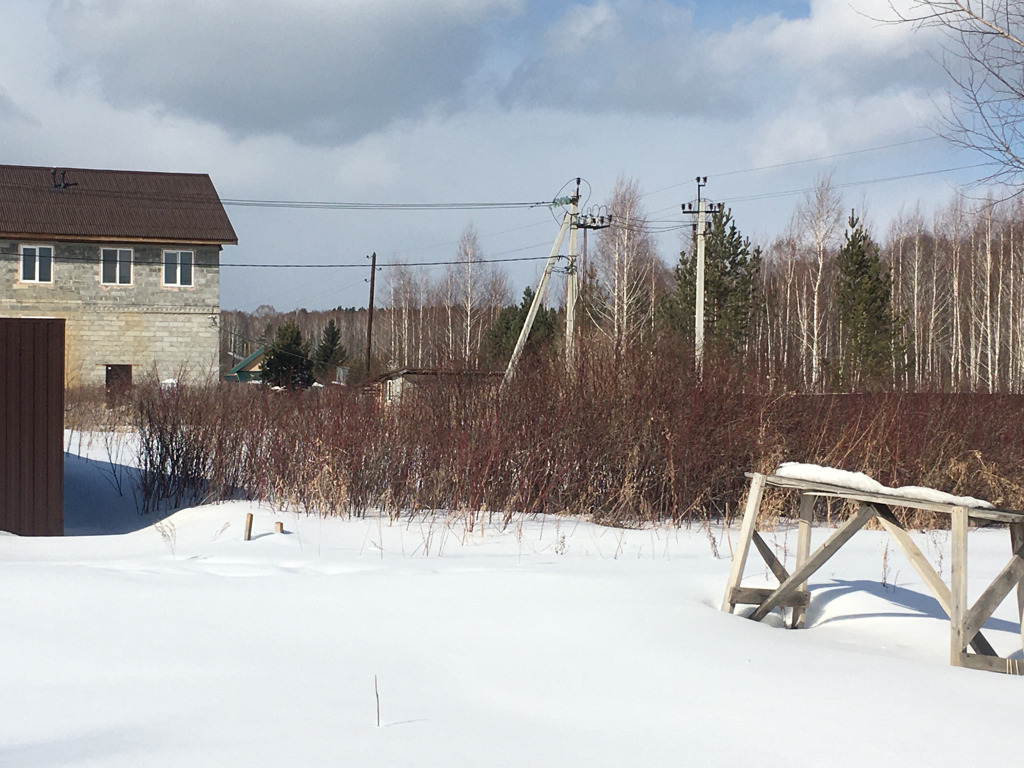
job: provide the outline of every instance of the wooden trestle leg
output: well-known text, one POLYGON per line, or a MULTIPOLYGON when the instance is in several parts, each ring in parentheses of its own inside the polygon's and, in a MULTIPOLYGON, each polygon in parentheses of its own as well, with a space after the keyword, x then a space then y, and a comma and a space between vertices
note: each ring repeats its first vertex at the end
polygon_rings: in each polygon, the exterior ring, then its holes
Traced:
POLYGON ((730 574, 723 599, 722 610, 731 613, 734 609, 736 604, 733 599, 733 591, 740 585, 745 567, 766 482, 766 476, 760 473, 754 473, 752 478, 740 531, 737 550, 734 552, 730 574))
MULTIPOLYGON (((799 505, 798 534, 798 540, 796 558, 796 569, 800 569, 806 562, 810 555, 811 535, 815 497, 806 493, 801 495, 799 505)), ((805 624, 805 606, 800 606, 793 607, 791 627, 795 629, 803 628, 805 624)), ((799 587, 798 592, 807 593, 807 582, 805 581, 799 587)))

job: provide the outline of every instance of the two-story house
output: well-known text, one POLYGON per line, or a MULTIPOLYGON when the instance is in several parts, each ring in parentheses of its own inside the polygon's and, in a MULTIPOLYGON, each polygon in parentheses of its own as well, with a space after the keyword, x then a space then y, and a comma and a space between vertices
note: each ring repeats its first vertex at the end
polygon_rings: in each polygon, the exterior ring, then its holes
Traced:
POLYGON ((66 319, 66 377, 68 385, 123 384, 145 376, 215 381, 218 367, 219 263, 223 244, 237 244, 237 238, 209 175, 0 165, 0 317, 54 317, 66 319))

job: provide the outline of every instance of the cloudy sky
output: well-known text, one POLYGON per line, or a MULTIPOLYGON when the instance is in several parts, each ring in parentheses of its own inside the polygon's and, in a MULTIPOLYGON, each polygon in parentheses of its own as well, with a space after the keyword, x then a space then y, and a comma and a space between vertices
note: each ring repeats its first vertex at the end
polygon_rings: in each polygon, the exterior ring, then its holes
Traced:
MULTIPOLYGON (((947 89, 937 36, 876 22, 889 11, 885 0, 403 0, 5 0, 0 7, 6 49, 0 60, 0 163, 209 173, 223 199, 381 203, 522 202, 551 200, 577 175, 583 178, 589 206, 605 202, 619 176, 638 180, 666 263, 678 258, 684 221, 679 205, 695 198, 694 176, 709 176, 705 195, 730 206, 743 233, 765 244, 784 230, 807 188, 828 172, 850 206, 865 207, 879 237, 894 214, 920 204, 927 215, 950 198, 955 186, 983 175, 978 158, 950 146, 934 134, 947 89)), ((245 207, 228 206, 240 245, 225 249, 221 306, 248 310, 265 303, 283 309, 365 305, 367 268, 308 269, 309 264, 362 264, 373 250, 382 264, 452 259, 460 233, 472 223, 487 259, 546 257, 558 227, 549 209, 407 211, 245 207), (282 270, 239 266, 267 263, 293 265, 282 270)), ((538 275, 541 261, 506 263, 515 294, 538 275)))

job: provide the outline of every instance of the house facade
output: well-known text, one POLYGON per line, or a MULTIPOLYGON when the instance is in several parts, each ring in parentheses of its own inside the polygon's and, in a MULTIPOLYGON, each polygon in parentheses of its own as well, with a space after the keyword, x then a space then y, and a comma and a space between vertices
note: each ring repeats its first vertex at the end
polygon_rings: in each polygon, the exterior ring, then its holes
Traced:
POLYGON ((145 377, 214 381, 218 373, 219 263, 223 244, 237 244, 237 238, 209 175, 158 173, 0 165, 0 317, 50 317, 66 319, 66 384, 121 386, 145 377))

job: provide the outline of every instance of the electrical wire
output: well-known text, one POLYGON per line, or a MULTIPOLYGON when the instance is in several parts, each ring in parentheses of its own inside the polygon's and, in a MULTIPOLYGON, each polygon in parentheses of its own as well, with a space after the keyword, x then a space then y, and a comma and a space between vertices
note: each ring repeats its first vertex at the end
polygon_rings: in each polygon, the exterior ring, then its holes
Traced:
MULTIPOLYGON (((942 137, 933 136, 899 142, 826 155, 789 161, 768 165, 722 172, 708 175, 717 178, 771 170, 803 164, 818 162, 886 150, 919 143, 938 140, 942 137)), ((674 189, 693 183, 692 179, 646 193, 641 197, 645 197, 674 189)))
MULTIPOLYGON (((369 268, 369 264, 361 263, 296 264, 278 263, 263 264, 255 263, 222 263, 220 267, 247 268, 294 268, 317 269, 369 268)), ((377 268, 426 267, 454 265, 465 265, 467 260, 449 260, 447 261, 403 262, 382 263, 378 262, 377 268)), ((522 257, 472 259, 473 264, 521 262, 546 260, 548 256, 526 256, 522 257)), ((518 250, 525 250, 539 246, 528 246, 518 250)))
MULTIPOLYGON (((850 182, 834 183, 830 186, 834 189, 841 189, 860 186, 864 186, 900 180, 936 175, 989 166, 993 164, 992 161, 974 164, 934 170, 850 182)), ((750 195, 730 198, 730 202, 742 202, 775 198, 807 193, 813 191, 813 187, 750 195)))
MULTIPOLYGON (((432 203, 428 202, 366 202, 233 198, 217 197, 223 206, 336 210, 427 211, 496 210, 550 208, 556 204, 552 201, 499 201, 481 202, 477 201, 432 203)), ((88 196, 78 199, 79 204, 90 204, 90 198, 101 200, 108 199, 137 200, 152 203, 178 204, 186 207, 208 205, 212 198, 201 194, 180 194, 172 192, 145 192, 111 189, 89 189, 88 196)), ((40 191, 40 186, 18 183, 0 182, 0 190, 25 190, 40 191)), ((55 193, 81 196, 84 189, 76 184, 65 188, 56 187, 52 188, 55 193)), ((46 185, 45 190, 52 189, 46 185)))
MULTIPOLYGON (((196 268, 213 266, 238 268, 341 269, 368 269, 370 265, 364 262, 350 263, 266 263, 244 262, 221 262, 217 265, 205 264, 199 261, 192 262, 196 268)), ((456 265, 465 265, 467 260, 443 260, 445 261, 391 262, 377 262, 377 268, 426 267, 456 265)), ((521 256, 517 257, 491 258, 483 257, 471 260, 474 264, 522 262, 546 260, 548 256, 521 256)), ((55 254, 52 258, 55 264, 66 262, 80 262, 100 264, 100 254, 85 256, 55 254)), ((133 256, 132 264, 139 266, 164 265, 163 258, 138 258, 133 256)), ((530 250, 546 245, 545 242, 499 252, 496 256, 530 250)), ((17 258, 19 254, 6 254, 17 258)))
POLYGON ((221 198, 220 202, 226 206, 272 208, 340 210, 425 211, 480 210, 492 210, 525 209, 547 207, 554 207, 552 201, 513 202, 465 202, 443 203, 367 203, 316 201, 243 199, 221 198))

